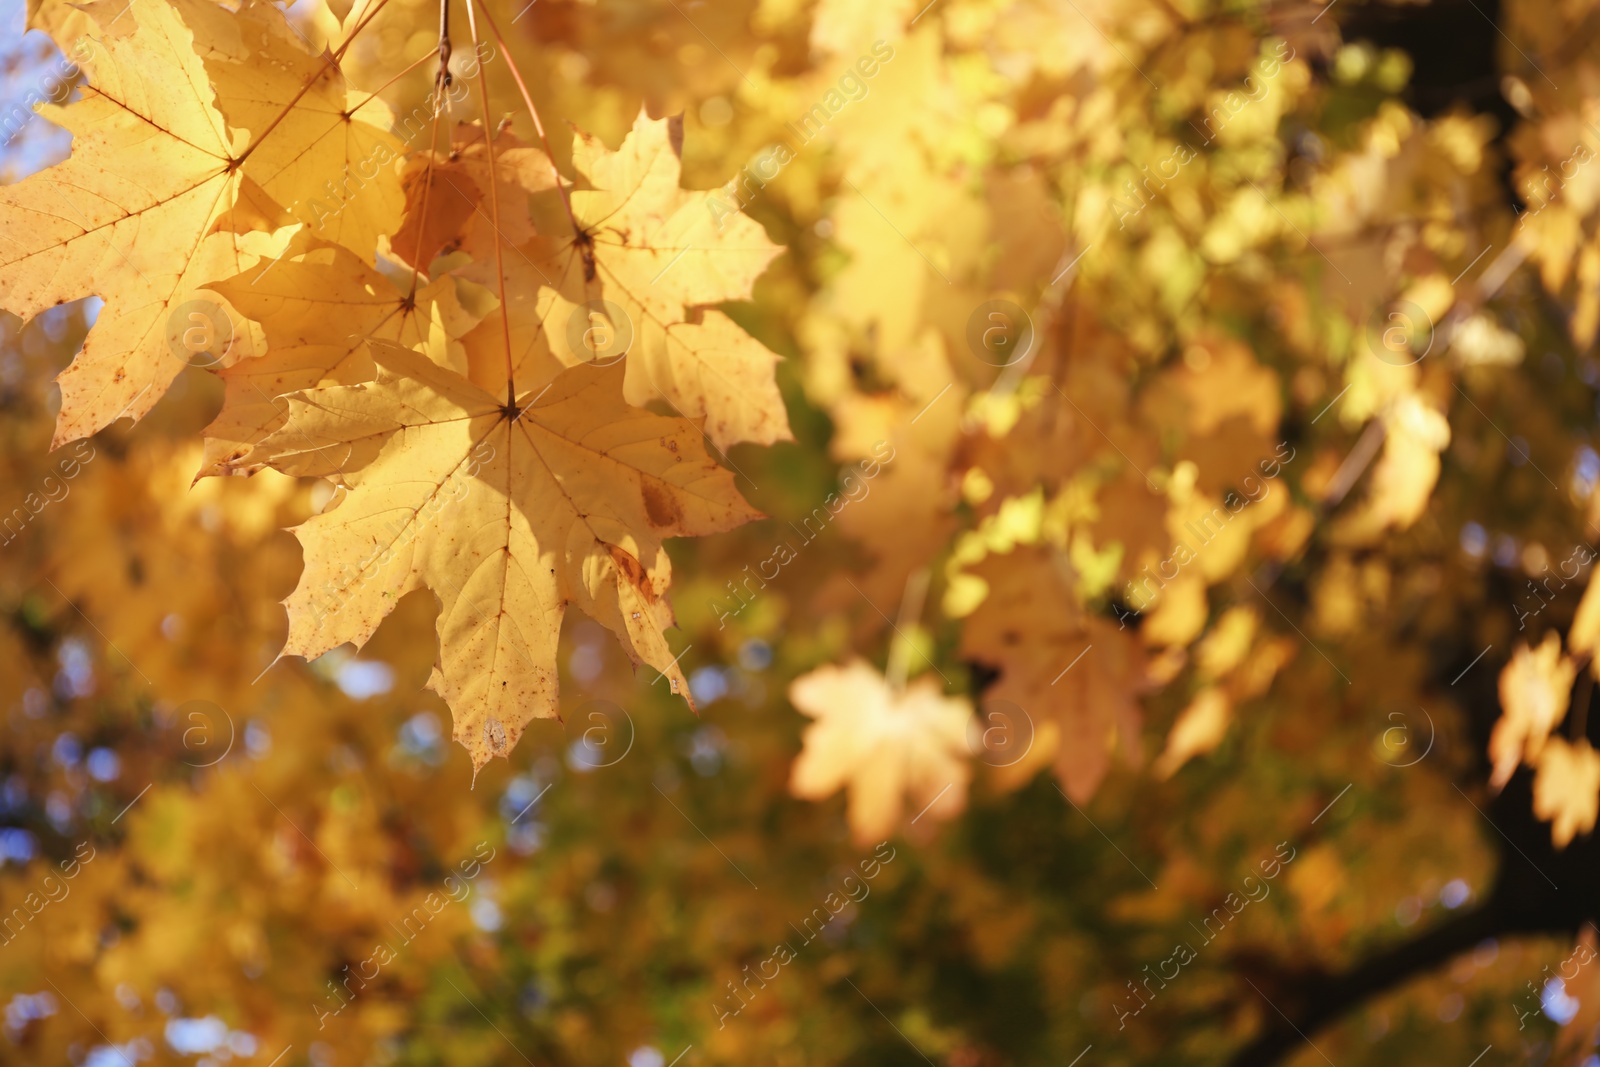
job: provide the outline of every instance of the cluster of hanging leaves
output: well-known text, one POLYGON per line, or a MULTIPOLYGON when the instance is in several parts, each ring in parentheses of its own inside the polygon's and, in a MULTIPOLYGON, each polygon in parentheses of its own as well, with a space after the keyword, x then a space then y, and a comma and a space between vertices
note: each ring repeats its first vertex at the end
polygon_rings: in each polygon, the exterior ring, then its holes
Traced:
POLYGON ((62 17, 85 55, 85 97, 58 112, 75 141, 69 160, 6 189, 2 217, 11 236, 0 270, 9 310, 24 318, 92 292, 105 301, 81 353, 62 375, 56 446, 150 411, 194 355, 216 363, 227 385, 223 407, 207 433, 203 476, 262 468, 332 479, 337 493, 298 530, 307 563, 289 607, 288 653, 313 659, 347 642, 364 645, 406 592, 425 587, 439 597, 439 660, 428 686, 445 697, 476 767, 511 750, 530 719, 557 717, 556 646, 567 604, 577 604, 687 697, 688 683, 661 633, 671 622, 664 538, 714 534, 757 516, 702 445, 701 430, 720 446, 789 436, 771 354, 712 305, 740 299, 779 249, 748 219, 710 231, 697 199, 679 188, 681 127, 642 117, 617 152, 580 134, 571 160, 584 188, 568 192, 548 156, 480 126, 460 129, 443 159, 430 148, 402 182, 404 153, 381 102, 348 86, 337 63, 344 46, 319 56, 297 39, 276 6, 250 2, 233 11, 206 0, 122 9, 107 3, 62 17), (625 368, 582 341, 603 326, 633 334, 625 368), (571 227, 534 227, 529 198, 556 192, 571 227), (376 269, 383 254, 409 268, 397 283, 376 269), (693 416, 668 418, 642 408, 655 399, 693 416), (446 248, 462 254, 450 271, 438 262, 446 248), (468 279, 488 266, 494 291, 468 279), (577 314, 577 346, 561 333, 577 314))
MULTIPOLYGON (((67 901, 43 910, 26 952, 0 956, 8 985, 82 1005, 109 1044, 159 1036, 160 1015, 217 1013, 267 1053, 413 1056, 451 1026, 450 1062, 501 1062, 506 1036, 541 1063, 690 1045, 717 1062, 758 1062, 800 1043, 820 1060, 925 1049, 955 1064, 1160 1054, 1181 1030, 1188 1055, 1215 1059, 1272 1019, 1243 982, 1259 958, 1336 969, 1404 933, 1456 878, 1487 895, 1493 842, 1454 784, 1484 800, 1531 775, 1532 810, 1562 847, 1594 830, 1600 762, 1586 735, 1600 619, 1589 571, 1600 526, 1600 460, 1592 451, 1600 214, 1589 4, 1506 3, 1502 93, 1518 116, 1510 130, 1461 106, 1427 116, 1405 105, 1406 56, 1341 38, 1340 9, 1131 0, 1067 11, 1041 0, 453 5, 448 80, 438 74, 438 5, 380 0, 297 9, 209 0, 43 2, 29 13, 82 75, 38 114, 71 134, 70 155, 0 190, 0 308, 7 312, 8 485, 71 478, 69 496, 27 495, 21 551, 4 557, 11 778, 40 837, 103 842, 67 901), (1126 985, 1286 837, 1301 848, 1270 905, 1125 1031, 1126 985), (749 1006, 728 991, 873 843, 904 832, 926 849, 886 864, 875 918, 807 954, 749 1006), (357 995, 343 981, 487 834, 504 929, 456 907, 357 995), (647 772, 624 788, 541 753, 561 713, 587 745, 592 700, 627 704, 647 772), (256 744, 197 770, 185 701, 231 710, 256 744), (115 788, 59 753, 64 723, 120 753, 115 788), (334 684, 353 663, 394 664, 394 689, 357 703, 334 684), (472 773, 428 740, 427 708, 448 715, 472 773), (645 960, 660 983, 620 994, 613 977, 645 960), (690 801, 684 779, 721 765, 713 794, 690 801), (529 838, 542 788, 562 813, 529 838)), ((1413 1022, 1455 996, 1501 1048, 1527 1036, 1505 1004, 1549 959, 1510 943, 1392 997, 1324 1046, 1340 1064, 1441 1047, 1413 1022)), ((98 1041, 65 1007, 28 999, 8 1012, 8 1034, 59 1057, 98 1041)), ((1581 1015, 1560 1041, 1582 1057, 1581 1015)))

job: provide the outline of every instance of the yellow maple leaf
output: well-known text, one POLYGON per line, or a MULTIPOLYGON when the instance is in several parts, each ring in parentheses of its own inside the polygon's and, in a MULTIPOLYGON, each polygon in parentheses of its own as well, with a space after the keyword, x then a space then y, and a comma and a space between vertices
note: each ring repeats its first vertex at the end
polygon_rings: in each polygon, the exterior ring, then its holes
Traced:
MULTIPOLYGON (((548 345, 558 361, 569 366, 592 361, 613 347, 626 353, 625 398, 635 406, 663 398, 685 417, 705 420, 705 431, 720 448, 743 441, 766 444, 792 438, 774 373, 778 357, 711 305, 748 299, 754 282, 780 250, 757 223, 739 212, 724 195, 681 189, 681 120, 650 120, 642 113, 618 150, 611 153, 597 137, 576 133, 572 162, 594 188, 571 193, 570 203, 579 231, 575 236, 539 238, 530 261, 521 266, 510 256, 506 267, 520 272, 516 288, 543 284, 532 319, 549 334, 548 345), (603 325, 601 342, 582 341, 603 325)), ((549 235, 557 223, 544 223, 541 230, 549 235)))
POLYGON ((796 708, 816 721, 805 729, 802 752, 792 767, 790 786, 793 795, 816 801, 848 787, 848 818, 855 841, 866 844, 889 836, 899 824, 907 795, 920 811, 916 818, 949 819, 964 810, 969 776, 967 737, 972 718, 971 703, 964 697, 947 697, 940 692, 940 683, 927 676, 915 679, 898 694, 870 664, 857 659, 844 666, 827 665, 793 680, 788 694, 796 708))
POLYGON ((1576 611, 1567 637, 1568 647, 1574 656, 1589 655, 1591 670, 1600 674, 1600 626, 1600 582, 1595 579, 1600 570, 1592 573, 1576 611))
POLYGON ((1108 770, 1113 750, 1137 759, 1140 711, 1136 695, 1142 674, 1142 654, 1134 633, 1079 607, 1072 577, 1046 548, 1021 545, 1008 554, 990 556, 972 570, 988 584, 987 596, 964 622, 961 647, 965 656, 999 667, 1002 675, 987 695, 1016 703, 1039 725, 1035 752, 1015 765, 1014 774, 1034 773, 1036 761, 1053 757, 1056 774, 1075 803, 1089 799, 1108 770))
POLYGON ((1375 540, 1385 529, 1407 529, 1419 519, 1427 507, 1441 470, 1440 456, 1452 440, 1447 418, 1418 394, 1407 393, 1382 415, 1387 434, 1382 455, 1374 466, 1369 493, 1360 508, 1335 526, 1334 537, 1359 542, 1375 540))
POLYGON ((466 356, 458 339, 478 321, 457 299, 456 280, 445 276, 408 293, 399 288, 387 277, 341 246, 324 245, 300 251, 294 247, 273 263, 209 285, 242 314, 262 324, 268 347, 262 356, 244 359, 220 372, 225 384, 223 408, 205 431, 208 447, 202 473, 217 473, 246 461, 251 448, 285 420, 280 395, 324 385, 348 385, 372 380, 376 372, 363 342, 369 339, 393 341, 426 353, 435 362, 466 373, 466 356))
POLYGON ((387 130, 392 116, 381 100, 348 88, 335 56, 313 54, 276 5, 247 0, 235 12, 208 0, 166 0, 175 5, 194 32, 195 45, 217 94, 218 104, 229 125, 247 131, 253 142, 241 165, 243 171, 321 239, 341 244, 369 261, 374 257, 377 239, 404 205, 397 162, 404 152, 404 144, 387 130))
POLYGON ((1146 612, 1140 626, 1141 635, 1148 645, 1181 648, 1196 638, 1205 629, 1209 608, 1204 577, 1197 573, 1179 573, 1177 578, 1156 591, 1152 609, 1150 602, 1140 602, 1139 606, 1146 612))
MULTIPOLYGON (((200 285, 239 273, 255 262, 253 239, 240 235, 274 212, 234 164, 244 147, 242 135, 227 131, 188 26, 168 3, 122 5, 107 0, 83 8, 93 17, 122 23, 90 43, 81 64, 89 76, 80 100, 65 106, 43 105, 40 112, 74 134, 71 158, 0 191, 0 289, 6 309, 24 318, 93 293, 105 301, 80 354, 58 379, 63 399, 52 447, 93 434, 124 415, 139 419, 155 405, 187 363, 185 333, 193 328, 188 302, 200 285)), ((238 356, 233 349, 216 356, 225 363, 238 356)))
POLYGON ((1179 716, 1168 735, 1165 748, 1152 767, 1158 778, 1169 778, 1189 759, 1212 751, 1224 738, 1232 717, 1232 702, 1222 689, 1212 686, 1201 690, 1179 716))
POLYGON ((553 188, 558 176, 544 152, 521 145, 509 131, 497 131, 493 144, 499 214, 498 223, 490 214, 494 203, 490 196, 488 149, 481 124, 459 123, 452 133, 449 153, 420 153, 411 159, 403 176, 405 207, 403 222, 393 232, 389 244, 396 256, 424 272, 439 254, 461 250, 479 261, 492 261, 496 240, 518 247, 535 236, 526 201, 529 194, 553 188))
POLYGON ((1260 620, 1258 612, 1250 606, 1236 605, 1223 614, 1196 648, 1196 661, 1202 677, 1209 679, 1220 678, 1235 669, 1244 659, 1251 647, 1259 628, 1260 620))
POLYGON ((688 685, 662 635, 673 614, 663 597, 671 571, 662 539, 724 531, 758 516, 736 492, 731 475, 707 457, 693 424, 626 407, 621 398, 621 368, 575 368, 513 406, 409 349, 377 340, 369 345, 378 373, 377 382, 292 394, 288 422, 258 446, 264 459, 287 474, 336 476, 348 492, 296 529, 306 560, 299 584, 286 601, 291 625, 283 653, 313 658, 345 642, 366 643, 403 594, 428 587, 440 600, 438 658, 429 684, 453 709, 455 739, 466 747, 477 769, 511 749, 531 719, 557 717, 556 648, 565 607, 571 602, 613 631, 633 658, 656 668, 687 701, 688 685))
POLYGON ((1533 789, 1533 809, 1538 818, 1552 822, 1552 841, 1557 848, 1564 848, 1578 832, 1586 834, 1594 828, 1600 808, 1600 756, 1585 739, 1572 744, 1556 736, 1546 743, 1538 759, 1533 789))
POLYGON ((1491 734, 1489 752, 1493 766, 1490 782, 1495 789, 1502 788, 1521 762, 1537 760, 1549 734, 1566 714, 1577 665, 1562 653, 1559 634, 1548 633, 1538 648, 1532 650, 1525 644, 1520 644, 1499 677, 1499 693, 1502 713, 1491 734))

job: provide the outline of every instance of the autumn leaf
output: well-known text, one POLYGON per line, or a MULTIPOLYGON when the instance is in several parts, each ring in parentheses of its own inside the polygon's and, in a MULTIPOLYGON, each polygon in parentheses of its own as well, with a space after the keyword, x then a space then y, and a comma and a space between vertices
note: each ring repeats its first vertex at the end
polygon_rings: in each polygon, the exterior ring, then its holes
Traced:
POLYGON ((1225 736, 1232 714, 1232 702, 1222 688, 1206 687, 1182 711, 1168 735, 1165 748, 1151 768, 1158 777, 1168 778, 1190 759, 1214 750, 1225 736))
POLYGON ((789 689, 790 702, 815 721, 805 729, 802 751, 791 769, 790 789, 795 796, 818 801, 845 787, 848 791, 848 817, 853 837, 860 844, 889 837, 899 826, 908 799, 922 818, 950 819, 964 810, 970 773, 968 735, 973 713, 968 699, 942 695, 939 682, 927 676, 916 678, 899 693, 867 662, 855 660, 843 666, 826 665, 795 679, 789 689))
MULTIPOLYGON (((406 146, 388 130, 392 116, 382 101, 348 87, 335 56, 314 54, 276 6, 256 0, 245 0, 235 12, 208 0, 168 0, 194 30, 195 44, 229 126, 249 133, 252 146, 241 167, 272 198, 324 240, 341 244, 370 262, 378 238, 403 205, 398 162, 406 146)), ((414 136, 422 123, 408 115, 408 132, 414 136)))
MULTIPOLYGON (((92 293, 105 301, 80 354, 58 379, 63 398, 52 447, 95 433, 120 417, 140 418, 156 404, 186 364, 186 333, 195 327, 186 304, 204 284, 245 271, 271 244, 265 235, 245 235, 277 212, 235 166, 246 139, 226 128, 204 66, 194 49, 194 34, 168 2, 127 6, 106 0, 83 9, 102 21, 117 19, 124 25, 89 41, 82 66, 89 76, 81 99, 65 106, 43 105, 40 112, 74 134, 71 158, 0 191, 0 293, 6 310, 25 318, 92 293)), ((235 338, 240 343, 212 357, 225 363, 254 348, 250 338, 235 338)))
POLYGON ((1600 331, 1600 197, 1591 5, 1509 0, 1441 37, 1434 3, 1384 5, 1385 44, 1368 42, 1371 12, 1122 0, 1073 5, 751 0, 723 4, 200 0, 25 0, 35 34, 0 42, 0 66, 19 105, 1 116, 0 287, 0 338, 0 707, 0 877, 7 1058, 78 1064, 179 1045, 213 1060, 368 1062, 827 1062, 879 1048, 965 1066, 1019 1062, 1157 1063, 1175 1044, 1221 1062, 1276 1063, 1310 1043, 1345 1061, 1491 1063, 1529 1014, 1583 1002, 1545 1058, 1566 1067, 1589 1056, 1600 998, 1588 935, 1556 998, 1538 968, 1589 918, 1600 766, 1583 726, 1600 625, 1588 550, 1600 528, 1593 337, 1600 331), (1513 630, 1490 761, 1499 781, 1527 767, 1533 811, 1474 809, 1479 776, 1458 751, 1513 630), (61 370, 61 427, 81 434, 157 402, 158 421, 47 452, 61 370), (1438 105, 1437 70, 1446 65, 1506 106, 1438 105), (784 521, 753 524, 718 451, 739 442, 739 481, 784 521), (179 378, 200 319, 235 339, 179 378), (567 701, 569 729, 516 740, 567 701), (449 1026, 422 1026, 448 983, 449 1026), (473 765, 441 741, 447 714, 473 765), (704 718, 678 713, 690 679, 704 718), (908 655, 933 668, 904 685, 908 655))
POLYGON ((1574 615, 1567 637, 1568 648, 1574 656, 1588 656, 1590 670, 1600 677, 1600 582, 1595 581, 1598 570, 1592 572, 1574 615))
POLYGON ((571 340, 603 324, 606 339, 599 347, 626 347, 626 399, 637 406, 663 398, 685 417, 704 421, 707 434, 721 449, 742 441, 766 444, 790 438, 787 415, 773 375, 778 358, 712 305, 747 299, 756 279, 780 251, 757 223, 710 194, 680 188, 682 121, 649 119, 641 114, 617 152, 608 151, 599 139, 580 132, 574 138, 573 163, 593 188, 571 192, 570 203, 580 233, 553 238, 547 223, 526 267, 511 263, 525 285, 537 278, 544 287, 532 315, 547 334, 554 357, 569 366, 595 359, 595 351, 571 340))
MULTIPOLYGON (((1010 553, 988 557, 972 571, 989 586, 982 602, 965 620, 961 647, 964 655, 1000 669, 1000 677, 988 695, 1018 704, 1039 726, 1034 760, 1051 760, 1066 792, 1080 803, 1089 799, 1108 771, 1114 751, 1137 759, 1136 741, 1141 715, 1137 697, 1143 655, 1131 632, 1076 607, 1077 597, 1058 560, 1044 547, 1019 547, 1010 553)), ((1017 765, 1031 769, 1037 764, 1031 761, 1017 765)))
POLYGON ((466 373, 466 355, 459 340, 480 317, 462 307, 456 287, 471 284, 445 275, 409 292, 346 249, 332 244, 306 248, 293 247, 273 262, 209 285, 244 316, 261 324, 268 346, 264 355, 239 361, 221 372, 225 385, 223 408, 206 430, 207 454, 202 474, 245 466, 251 448, 285 420, 280 395, 324 385, 346 385, 369 381, 377 374, 364 343, 370 339, 392 341, 426 353, 436 363, 466 373))
POLYGON ((737 494, 730 474, 706 457, 691 423, 626 407, 620 397, 620 368, 575 368, 536 394, 523 393, 512 407, 424 357, 397 345, 373 340, 369 351, 380 372, 375 383, 313 390, 291 396, 288 422, 258 446, 264 460, 286 473, 336 477, 347 490, 334 504, 295 530, 305 550, 306 568, 287 602, 291 629, 282 654, 314 658, 343 643, 365 644, 405 593, 427 587, 439 598, 438 657, 429 685, 447 701, 455 717, 455 738, 469 750, 476 768, 511 751, 529 720, 558 716, 555 652, 565 608, 571 602, 613 631, 634 660, 654 666, 687 701, 689 686, 661 632, 673 622, 664 594, 670 579, 662 539, 723 531, 757 516, 737 494))
POLYGON ((459 123, 452 132, 449 151, 414 154, 402 177, 405 199, 403 221, 389 241, 396 256, 425 272, 439 254, 462 251, 483 262, 493 261, 496 242, 520 247, 535 236, 527 201, 529 195, 553 188, 558 178, 551 163, 541 150, 521 145, 510 132, 498 131, 494 139, 494 163, 499 211, 498 220, 491 215, 495 200, 490 196, 488 148, 480 124, 459 123))
POLYGON ((1502 713, 1491 734, 1488 751, 1494 768, 1489 781, 1495 789, 1503 787, 1521 762, 1535 763, 1550 733, 1566 714, 1577 665, 1562 654, 1560 636, 1552 631, 1536 649, 1520 643, 1500 675, 1499 692, 1502 713))
POLYGON ((1217 679, 1232 672, 1245 658, 1260 627, 1260 618, 1257 610, 1245 605, 1237 605, 1225 611, 1195 649, 1195 658, 1201 674, 1208 679, 1217 679))
POLYGON ((1557 848, 1565 848, 1577 834, 1587 834, 1594 828, 1597 814, 1600 810, 1600 757, 1585 738, 1570 744, 1560 736, 1547 741, 1538 758, 1534 782, 1533 811, 1539 818, 1551 822, 1552 841, 1557 848))
POLYGON ((1368 542, 1388 528, 1405 529, 1421 518, 1442 469, 1440 455, 1450 443, 1451 429, 1445 417, 1421 397, 1411 393, 1401 398, 1382 420, 1387 431, 1383 453, 1374 468, 1369 491, 1359 510, 1346 517, 1334 528, 1336 537, 1368 542))

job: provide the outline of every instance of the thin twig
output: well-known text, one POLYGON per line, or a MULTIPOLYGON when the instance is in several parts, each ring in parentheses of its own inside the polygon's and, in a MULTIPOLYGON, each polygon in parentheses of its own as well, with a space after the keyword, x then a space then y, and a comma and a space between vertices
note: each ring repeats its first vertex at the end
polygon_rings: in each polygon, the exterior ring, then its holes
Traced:
POLYGON ((437 152, 438 129, 442 108, 442 97, 436 95, 434 103, 422 197, 418 219, 418 229, 416 242, 411 258, 412 272, 409 297, 414 299, 418 286, 420 271, 420 259, 428 224, 428 210, 437 152))
POLYGON ((411 256, 412 271, 408 299, 414 299, 418 286, 421 266, 420 259, 428 224, 428 210, 437 152, 439 122, 446 102, 445 89, 453 82, 448 70, 448 61, 451 49, 448 34, 448 0, 441 0, 440 29, 440 40, 437 53, 440 59, 440 71, 436 74, 430 134, 422 197, 418 218, 418 229, 415 247, 411 256))
POLYGON ((439 61, 439 67, 435 81, 435 93, 440 96, 452 83, 452 76, 449 69, 449 63, 452 48, 449 33, 449 0, 440 0, 440 27, 437 53, 439 61))
POLYGON ((331 58, 334 63, 340 60, 353 42, 355 38, 387 4, 388 0, 377 0, 372 9, 362 17, 361 21, 355 26, 340 45, 332 54, 331 58))

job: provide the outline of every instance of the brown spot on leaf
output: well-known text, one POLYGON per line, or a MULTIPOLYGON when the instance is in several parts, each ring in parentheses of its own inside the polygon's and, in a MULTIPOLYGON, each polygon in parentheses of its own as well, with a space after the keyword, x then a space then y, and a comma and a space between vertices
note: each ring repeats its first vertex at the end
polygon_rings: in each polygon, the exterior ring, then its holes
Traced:
POLYGON ((618 568, 631 584, 648 603, 653 604, 657 601, 658 596, 645 570, 639 560, 630 553, 616 545, 606 544, 607 549, 618 568))
POLYGON ((668 492, 647 480, 642 485, 642 494, 648 518, 653 525, 662 528, 674 526, 682 520, 682 510, 668 492))

